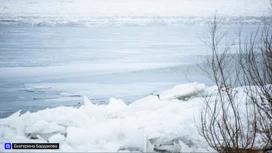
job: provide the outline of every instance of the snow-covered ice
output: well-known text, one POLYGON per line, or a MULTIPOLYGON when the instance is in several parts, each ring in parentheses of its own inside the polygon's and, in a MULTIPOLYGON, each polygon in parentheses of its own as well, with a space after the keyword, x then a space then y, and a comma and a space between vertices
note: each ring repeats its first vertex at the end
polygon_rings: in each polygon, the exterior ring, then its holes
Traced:
MULTIPOLYGON (((0 120, 0 145, 9 142, 25 143, 36 142, 45 143, 47 142, 60 144, 60 151, 69 152, 116 152, 129 151, 152 152, 156 151, 161 152, 165 151, 172 152, 214 152, 199 134, 200 116, 201 110, 205 104, 204 101, 208 94, 212 104, 216 96, 217 86, 211 86, 209 87, 197 82, 177 85, 171 89, 152 95, 140 99, 128 105, 121 99, 110 98, 108 105, 98 105, 93 103, 85 96, 83 100, 85 104, 78 108, 61 106, 54 108, 42 110, 34 113, 27 112, 23 114, 19 111, 8 117, 0 120)), ((244 90, 248 87, 238 87, 233 89, 236 91, 236 99, 240 106, 238 109, 242 116, 248 111, 243 107, 246 103, 244 90)), ((260 138, 257 133, 256 141, 256 146, 261 146, 257 140, 260 138)), ((4 151, 2 147, 0 151, 4 151)))
POLYGON ((21 114, 18 112, 7 118, 0 120, 0 143, 11 142, 51 142, 60 143, 60 151, 106 151, 110 152, 123 151, 152 151, 156 150, 181 151, 212 151, 198 134, 195 121, 203 102, 201 93, 209 89, 203 84, 191 83, 178 85, 171 89, 160 93, 162 100, 155 95, 151 95, 138 100, 129 105, 120 99, 111 98, 108 105, 95 105, 86 97, 84 97, 84 104, 79 108, 61 106, 56 108, 42 110, 35 113, 29 113, 21 114), (189 96, 190 98, 185 101, 176 99, 181 96, 189 96), (190 97, 193 93, 194 97, 190 97))

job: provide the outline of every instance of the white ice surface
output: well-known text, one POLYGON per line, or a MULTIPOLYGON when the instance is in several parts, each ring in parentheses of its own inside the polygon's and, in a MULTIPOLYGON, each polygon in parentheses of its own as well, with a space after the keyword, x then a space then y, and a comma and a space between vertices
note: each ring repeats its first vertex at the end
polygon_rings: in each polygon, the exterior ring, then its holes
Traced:
MULTIPOLYGON (((129 151, 137 151, 152 152, 156 149, 165 150, 172 152, 209 152, 213 151, 199 134, 197 126, 200 122, 200 111, 204 103, 204 98, 206 94, 210 95, 218 88, 214 87, 207 87, 203 84, 195 83, 188 83, 175 86, 173 88, 157 94, 148 96, 138 100, 129 105, 120 99, 111 98, 108 105, 98 105, 94 104, 86 97, 84 97, 84 105, 78 108, 64 106, 43 110, 33 113, 20 114, 20 112, 16 112, 12 116, 0 120, 0 144, 2 145, 7 142, 19 142, 23 143, 32 142, 43 142, 60 143, 60 151, 77 152, 106 152, 129 151)), ((245 87, 235 88, 238 94, 238 100, 241 106, 245 105, 245 96, 243 91, 245 87)), ((246 113, 245 107, 239 107, 240 114, 246 113)), ((1 147, 0 151, 5 151, 1 147)), ((211 99, 216 98, 212 95, 211 99)))
POLYGON ((53 76, 72 76, 77 77, 75 76, 90 75, 97 74, 95 75, 103 74, 107 74, 119 72, 133 71, 149 69, 160 68, 169 67, 174 66, 179 64, 177 63, 124 63, 86 63, 76 64, 72 63, 74 64, 59 65, 55 66, 39 67, 1 67, 0 70, 1 75, 0 78, 1 80, 12 79, 38 78, 40 79, 44 77, 49 78, 53 76), (27 72, 29 73, 24 73, 27 72))
MULTIPOLYGON (((170 90, 160 93, 168 98, 160 100, 155 94, 138 100, 128 106, 120 99, 111 98, 108 105, 95 105, 86 97, 84 97, 84 105, 79 108, 67 107, 60 107, 42 110, 35 113, 27 113, 20 115, 20 111, 7 118, 0 120, 0 144, 7 142, 52 142, 60 143, 60 151, 107 151, 111 152, 128 150, 149 151, 153 151, 155 145, 167 143, 161 147, 165 149, 177 151, 209 151, 211 150, 199 135, 194 120, 198 114, 202 101, 199 93, 199 89, 204 90, 207 88, 202 84, 193 83, 187 84, 179 85, 170 90), (177 100, 175 96, 184 96, 192 94, 195 91, 195 97, 185 101, 177 100), (174 142, 174 145, 167 145, 168 141, 174 142)), ((2 147, 0 151, 4 151, 2 147)))

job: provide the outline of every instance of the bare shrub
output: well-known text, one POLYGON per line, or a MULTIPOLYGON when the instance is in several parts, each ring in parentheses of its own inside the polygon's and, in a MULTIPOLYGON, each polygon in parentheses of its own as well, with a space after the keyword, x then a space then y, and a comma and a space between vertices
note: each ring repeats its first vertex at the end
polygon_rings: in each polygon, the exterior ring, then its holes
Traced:
POLYGON ((240 81, 239 77, 240 71, 235 67, 235 63, 230 61, 234 59, 233 55, 230 51, 231 47, 227 42, 223 42, 224 44, 223 49, 220 49, 220 45, 226 36, 227 32, 220 33, 220 22, 214 17, 213 21, 209 23, 209 42, 205 42, 210 48, 212 53, 211 57, 207 59, 206 64, 200 68, 205 72, 208 77, 214 81, 218 88, 215 90, 213 94, 206 97, 204 107, 201 113, 201 124, 199 130, 199 132, 204 138, 210 146, 219 152, 226 152, 230 151, 238 152, 242 149, 250 149, 254 147, 256 135, 257 135, 257 110, 255 105, 247 104, 243 100, 239 100, 238 91, 232 87, 240 81), (232 77, 234 73, 236 77, 232 77))
POLYGON ((217 86, 216 90, 205 98, 205 104, 201 113, 201 123, 199 127, 199 132, 204 138, 210 146, 219 152, 257 152, 264 151, 268 148, 272 147, 272 25, 271 21, 272 15, 272 0, 270 0, 270 10, 271 16, 265 19, 256 32, 251 34, 245 41, 239 34, 238 42, 229 43, 226 39, 227 32, 221 32, 221 23, 215 18, 209 23, 208 36, 205 43, 210 49, 212 54, 206 61, 205 65, 199 66, 202 70, 217 86), (234 87, 242 87, 243 88, 236 88, 234 87))
POLYGON ((244 90, 250 102, 256 106, 258 114, 258 132, 262 135, 263 141, 267 145, 272 146, 272 29, 271 25, 266 23, 260 26, 260 30, 254 35, 249 38, 249 43, 245 44, 244 48, 241 47, 241 43, 239 46, 239 54, 238 52, 239 57, 237 58, 240 68, 241 72, 242 80, 239 81, 240 85, 244 85, 248 86, 244 90))

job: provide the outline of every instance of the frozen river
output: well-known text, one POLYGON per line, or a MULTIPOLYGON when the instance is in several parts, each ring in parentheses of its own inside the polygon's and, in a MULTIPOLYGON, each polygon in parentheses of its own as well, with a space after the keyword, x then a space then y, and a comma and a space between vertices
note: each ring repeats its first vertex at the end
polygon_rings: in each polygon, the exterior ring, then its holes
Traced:
MULTIPOLYGON (((137 99, 150 94, 156 93, 169 88, 177 84, 196 81, 209 85, 211 84, 196 68, 195 64, 204 59, 208 52, 208 49, 202 41, 205 34, 205 26, 192 24, 194 25, 154 25, 134 26, 130 25, 118 26, 111 26, 89 27, 78 25, 67 26, 63 25, 54 26, 20 25, 0 25, 0 118, 6 117, 11 114, 21 109, 24 111, 35 111, 49 107, 54 107, 62 105, 69 106, 81 106, 82 100, 85 95, 95 103, 102 104, 106 104, 111 97, 123 99, 126 103, 130 103, 137 99)), ((243 26, 235 24, 236 25, 227 25, 223 28, 231 30, 230 37, 235 38, 242 26, 245 35, 257 29, 258 25, 249 24, 243 26)))

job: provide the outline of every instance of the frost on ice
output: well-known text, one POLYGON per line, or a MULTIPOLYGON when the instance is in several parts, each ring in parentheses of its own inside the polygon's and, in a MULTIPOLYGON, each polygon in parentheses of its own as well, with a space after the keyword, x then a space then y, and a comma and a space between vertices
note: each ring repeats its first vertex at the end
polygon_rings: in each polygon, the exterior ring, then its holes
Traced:
POLYGON ((0 143, 3 144, 7 142, 20 142, 24 143, 31 142, 41 142, 60 143, 60 151, 106 151, 110 152, 123 151, 169 151, 174 152, 181 151, 185 152, 196 151, 210 151, 212 150, 199 135, 196 126, 197 118, 202 101, 202 93, 209 90, 204 84, 191 83, 176 86, 172 89, 160 93, 160 98, 154 95, 150 95, 131 104, 127 105, 120 99, 111 98, 108 105, 95 105, 86 97, 84 97, 84 105, 79 108, 67 107, 60 107, 42 110, 35 113, 27 113, 20 115, 20 111, 7 118, 0 120, 0 143))

